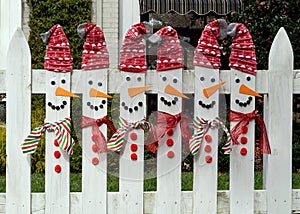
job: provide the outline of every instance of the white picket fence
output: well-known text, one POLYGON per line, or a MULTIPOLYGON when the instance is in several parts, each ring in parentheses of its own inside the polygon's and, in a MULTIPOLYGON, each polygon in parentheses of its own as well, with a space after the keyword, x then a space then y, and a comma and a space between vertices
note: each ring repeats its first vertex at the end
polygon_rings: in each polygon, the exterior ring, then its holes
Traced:
MULTIPOLYGON (((84 83, 91 79, 103 79, 104 92, 121 94, 121 99, 127 99, 120 87, 123 83, 126 74, 120 72, 116 69, 105 69, 98 73, 86 72, 75 70, 71 73, 59 73, 31 69, 31 57, 28 45, 22 32, 19 28, 13 36, 9 46, 7 67, 7 71, 0 71, 0 93, 7 93, 6 136, 7 161, 6 166, 6 193, 0 193, 0 213, 73 213, 137 213, 161 214, 190 213, 268 213, 274 214, 291 213, 300 213, 300 190, 292 190, 292 95, 300 93, 300 79, 299 70, 293 70, 293 53, 291 45, 285 30, 281 28, 275 38, 269 55, 269 70, 258 70, 256 78, 256 91, 264 96, 264 118, 268 131, 272 154, 264 157, 264 190, 254 190, 254 142, 248 142, 246 158, 239 154, 238 145, 234 148, 231 154, 230 179, 230 191, 217 191, 217 161, 207 164, 199 164, 203 157, 195 156, 193 191, 181 191, 181 174, 180 165, 167 173, 162 173, 170 166, 181 160, 177 158, 170 160, 161 157, 157 162, 159 175, 157 192, 143 192, 143 157, 144 151, 140 147, 137 152, 139 160, 135 162, 125 157, 131 154, 127 144, 120 161, 120 183, 119 192, 107 192, 106 170, 107 160, 106 154, 101 154, 99 166, 92 165, 90 159, 83 155, 82 192, 70 192, 69 167, 69 157, 63 153, 61 158, 57 159, 53 157, 54 148, 53 143, 53 135, 47 133, 46 142, 46 180, 45 193, 31 193, 30 157, 21 153, 20 144, 31 130, 31 93, 38 93, 46 94, 46 105, 50 100, 57 104, 62 99, 55 96, 49 82, 55 79, 59 82, 63 77, 66 81, 65 87, 75 93, 83 94, 83 102, 87 101, 85 84, 77 84, 80 78, 84 83), (56 173, 52 168, 57 164, 61 165, 62 169, 61 173, 56 173)), ((201 91, 196 89, 195 71, 184 71, 182 79, 182 93, 194 94, 198 98, 201 91)), ((218 92, 222 94, 229 94, 233 91, 234 72, 228 71, 222 71, 217 75, 221 81, 227 82, 218 92)), ((142 82, 137 86, 148 85, 159 88, 157 81, 161 74, 149 70, 146 74, 142 74, 142 82)), ((66 108, 56 111, 47 111, 46 116, 47 120, 57 120, 70 115, 70 108, 66 108)), ((84 130, 82 142, 83 154, 90 153, 90 130, 84 130)), ((91 112, 89 108, 83 106, 83 114, 92 117, 100 117, 106 115, 106 108, 100 113, 91 112)), ((181 154, 181 148, 177 145, 175 154, 181 154)), ((143 116, 139 114, 138 118, 126 118, 130 120, 136 120, 143 116)), ((137 132, 138 138, 143 136, 143 132, 137 132)), ((101 127, 102 132, 106 133, 106 127, 101 127)), ((68 104, 71 100, 63 98, 68 104)), ((154 89, 148 93, 155 93, 154 89)), ((140 99, 145 99, 143 94, 140 99)))

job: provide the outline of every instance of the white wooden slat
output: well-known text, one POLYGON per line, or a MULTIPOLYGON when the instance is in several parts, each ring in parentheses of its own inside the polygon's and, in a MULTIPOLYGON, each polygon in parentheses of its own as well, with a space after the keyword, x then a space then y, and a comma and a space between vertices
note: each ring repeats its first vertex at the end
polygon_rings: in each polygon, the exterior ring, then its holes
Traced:
MULTIPOLYGON (((69 176, 70 172, 69 161, 69 155, 58 147, 54 146, 55 134, 47 131, 46 138, 45 177, 46 208, 46 213, 69 213, 69 195, 70 187, 69 176), (60 151, 61 157, 57 159, 54 155, 54 151, 60 151), (55 172, 55 168, 57 165, 61 166, 61 172, 59 173, 55 172)), ((70 117, 70 98, 66 97, 56 96, 55 91, 57 87, 62 87, 63 89, 70 90, 71 73, 66 73, 49 71, 45 71, 46 73, 46 83, 47 87, 46 96, 46 117, 45 122, 56 122, 67 117, 70 117), (67 103, 63 109, 57 110, 53 110, 49 105, 49 101, 53 105, 57 106, 61 106, 64 100, 67 103)))
MULTIPOLYGON (((120 189, 120 194, 121 198, 120 203, 120 209, 126 213, 142 213, 143 207, 143 195, 144 173, 144 131, 141 129, 129 129, 126 135, 122 153, 120 156, 120 169, 119 173, 120 189), (134 143, 137 147, 136 152, 130 148, 134 143), (137 155, 137 160, 132 159, 130 155, 137 155), (138 136, 135 138, 131 136, 138 136)), ((128 93, 128 89, 131 88, 141 87, 145 86, 145 74, 141 73, 121 72, 123 77, 123 84, 119 86, 121 90, 120 97, 120 117, 121 117, 130 123, 134 123, 145 118, 145 108, 146 104, 145 97, 146 99, 144 92, 131 97, 128 93), (138 104, 142 101, 142 106, 138 104)))
MULTIPOLYGON (((212 142, 207 142, 204 137, 201 147, 198 152, 194 158, 194 170, 193 193, 194 198, 193 205, 193 213, 217 213, 217 174, 218 152, 218 142, 219 144, 218 129, 216 128, 210 128, 204 136, 211 136, 212 142), (211 157, 212 161, 211 163, 206 162, 206 158, 211 157), (205 148, 211 148, 211 151, 205 150, 205 148)), ((203 92, 204 89, 215 85, 219 83, 219 69, 214 69, 195 66, 195 78, 194 76, 195 87, 194 114, 194 118, 198 117, 207 120, 212 120, 217 118, 219 113, 219 95, 218 91, 217 91, 207 99, 204 95, 203 92), (208 109, 203 107, 199 104, 199 100, 206 105, 212 105, 213 107, 208 109), (212 102, 216 103, 213 105, 212 102)))
MULTIPOLYGON (((181 149, 182 145, 180 126, 180 122, 173 130, 173 136, 166 135, 158 142, 157 161, 157 208, 156 213, 166 213, 179 214, 181 209, 181 159, 182 153, 181 149), (167 139, 172 139, 174 142, 173 146, 169 147, 166 143, 167 139), (171 158, 167 156, 168 152, 173 152, 175 157, 171 158)), ((175 88, 179 91, 183 90, 182 89, 182 69, 175 69, 167 71, 162 71, 158 72, 157 83, 158 81, 158 95, 157 99, 158 107, 158 111, 164 112, 169 114, 174 115, 178 114, 182 112, 182 97, 177 97, 178 99, 176 105, 166 106, 162 100, 161 102, 161 97, 170 102, 174 99, 175 95, 165 94, 165 87, 169 84, 175 88), (174 79, 178 79, 176 83, 172 83, 174 79), (165 77, 167 79, 164 81, 165 77)))
MULTIPOLYGON (((92 127, 88 127, 82 129, 82 158, 83 162, 82 169, 82 208, 82 213, 95 213, 101 211, 101 213, 106 213, 107 201, 106 203, 107 179, 107 153, 95 153, 92 148, 94 143, 92 140, 92 127), (95 165, 91 162, 94 160, 99 160, 99 163, 95 165)), ((90 70, 82 72, 79 85, 81 85, 84 90, 82 92, 82 115, 96 120, 102 118, 107 115, 107 98, 91 97, 89 94, 91 88, 107 94, 107 69, 101 69, 99 70, 90 70)), ((107 134, 107 129, 104 123, 100 128, 106 140, 107 134)))
MULTIPOLYGON (((32 69, 32 93, 45 93, 45 71, 42 69, 32 69)), ((108 79, 113 81, 109 81, 108 86, 108 93, 112 94, 116 93, 120 93, 119 88, 122 80, 120 72, 116 69, 109 69, 108 79)), ((256 91, 261 94, 267 94, 269 89, 268 88, 269 83, 268 78, 268 70, 257 70, 256 87, 256 91)), ((194 71, 183 71, 183 93, 187 93, 190 94, 194 93, 194 84, 193 79, 194 75, 194 71)), ((220 89, 219 94, 230 94, 230 71, 226 70, 220 70, 220 80, 227 83, 220 89)), ((300 70, 294 70, 293 81, 293 94, 300 94, 300 70)), ((153 88, 156 88, 155 77, 155 72, 148 70, 146 77, 146 85, 153 85, 153 88)), ((0 70, 0 93, 5 93, 5 70, 0 70)), ((77 84, 78 75, 80 77, 81 70, 74 70, 72 73, 72 85, 77 84)), ((74 93, 81 93, 82 89, 79 85, 75 89, 74 93)), ((156 91, 151 89, 147 91, 147 94, 156 93, 156 91)))
POLYGON ((280 28, 271 47, 269 58, 269 66, 270 70, 269 75, 269 82, 273 83, 269 85, 269 106, 268 129, 269 137, 272 153, 268 158, 268 163, 266 183, 266 187, 268 191, 268 208, 269 213, 286 213, 290 212, 292 203, 292 179, 291 175, 292 161, 292 109, 293 101, 292 97, 293 89, 293 54, 292 47, 287 34, 284 28, 280 28))
POLYGON ((22 153, 20 145, 30 132, 31 126, 31 57, 30 50, 22 31, 19 27, 15 32, 9 44, 9 50, 7 56, 7 63, 6 86, 7 90, 6 113, 6 164, 6 189, 7 193, 6 198, 6 213, 29 213, 30 211, 31 174, 30 165, 30 156, 22 153))
MULTIPOLYGON (((267 214, 267 190, 254 190, 254 214, 267 214)), ((229 209, 229 205, 230 195, 228 190, 217 191, 218 205, 217 214, 226 214, 230 213, 229 209)), ((45 193, 31 193, 32 201, 32 214, 45 214, 45 193)), ((157 195, 156 192, 144 192, 144 214, 156 214, 156 199, 157 195)), ((116 214, 121 213, 119 206, 119 202, 120 198, 118 192, 107 192, 108 208, 108 214, 116 214)), ((81 214, 82 198, 82 193, 78 192, 70 192, 70 213, 75 214, 81 214)), ((193 209, 191 205, 192 201, 193 193, 190 191, 183 191, 181 194, 181 203, 182 205, 181 214, 191 214, 193 209)), ((292 192, 292 209, 289 213, 300 213, 300 190, 295 188, 292 192)), ((0 214, 5 214, 6 193, 0 193, 0 214)))
MULTIPOLYGON (((253 213, 254 207, 254 197, 253 193, 254 187, 254 158, 255 138, 254 133, 255 129, 255 120, 251 120, 247 126, 248 132, 240 136, 238 140, 240 144, 233 146, 230 156, 230 213, 253 213), (241 137, 246 137, 248 141, 245 145, 241 143, 241 137), (248 153, 245 155, 241 155, 241 150, 246 149, 248 153)), ((239 93, 240 86, 243 84, 255 91, 255 76, 247 74, 237 70, 232 69, 231 80, 231 110, 244 113, 248 113, 252 112, 255 108, 255 97, 239 93), (250 99, 248 97, 252 97, 251 103, 245 107, 239 106, 236 102, 237 98, 241 102, 245 102, 250 99), (250 76, 251 80, 249 82, 245 79, 250 76), (239 83, 235 82, 239 78, 239 83)), ((231 122, 230 124, 231 130, 238 122, 231 122)))

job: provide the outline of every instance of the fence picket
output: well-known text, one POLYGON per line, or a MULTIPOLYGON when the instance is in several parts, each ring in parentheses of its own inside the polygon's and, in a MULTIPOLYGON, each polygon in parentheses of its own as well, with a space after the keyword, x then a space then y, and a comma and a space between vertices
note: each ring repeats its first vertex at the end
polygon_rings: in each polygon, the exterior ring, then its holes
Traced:
MULTIPOLYGON (((54 145, 55 137, 54 132, 46 132, 45 167, 45 182, 46 204, 46 213, 69 213, 69 198, 70 186, 69 177, 70 173, 69 160, 69 155, 56 146, 54 145), (61 154, 60 158, 56 158, 54 155, 54 151, 59 151, 61 154), (55 169, 58 166, 62 167, 60 172, 56 172, 55 169)), ((71 73, 62 73, 50 71, 46 71, 46 85, 47 83, 46 92, 46 117, 45 121, 53 123, 63 119, 66 117, 70 117, 70 97, 64 97, 56 96, 55 93, 57 87, 61 87, 67 90, 70 90, 71 77, 71 73), (58 110, 56 109, 52 109, 53 106, 61 106, 65 100, 66 104, 65 107, 58 110), (50 106, 50 101, 52 106, 50 106)))
MULTIPOLYGON (((194 175, 193 190, 194 198, 193 213, 217 213, 217 174, 218 152, 218 146, 219 140, 217 128, 209 128, 205 134, 206 138, 202 139, 202 144, 198 152, 194 158, 194 175), (211 137, 211 140, 208 137, 211 137)), ((195 66, 195 78, 194 76, 195 88, 194 113, 194 118, 198 117, 207 120, 215 120, 219 115, 219 95, 218 91, 207 98, 204 96, 203 91, 206 88, 219 83, 219 70, 203 67, 195 66), (212 105, 212 108, 207 108, 200 105, 201 103, 208 105, 212 105), (199 80, 204 77, 203 81, 199 80), (210 81, 214 78, 213 82, 210 81), (212 104, 214 100, 215 104, 212 104)))
POLYGON ((272 44, 269 56, 269 82, 273 83, 269 85, 269 90, 268 105, 269 109, 268 118, 268 129, 269 137, 272 153, 267 160, 266 179, 267 199, 268 213, 287 213, 291 212, 292 200, 292 176, 291 172, 292 152, 292 109, 293 101, 292 97, 293 93, 293 54, 292 47, 287 34, 283 27, 278 32, 272 44))
MULTIPOLYGON (((98 153, 94 152, 93 149, 95 145, 92 140, 93 136, 91 126, 82 129, 82 160, 83 158, 82 167, 82 212, 90 213, 94 213, 100 210, 106 213, 107 201, 106 202, 107 194, 107 156, 106 152, 98 153)), ((99 70, 88 70, 81 72, 82 80, 79 84, 83 86, 82 105, 82 115, 96 120, 102 118, 107 115, 107 98, 93 97, 90 96, 90 90, 94 89, 107 94, 107 69, 101 69, 99 70)), ((106 140, 107 137, 107 130, 106 125, 103 124, 100 129, 106 140)))
POLYGON ((31 127, 31 57, 30 50, 25 37, 21 29, 17 28, 11 39, 9 46, 9 50, 7 54, 6 91, 7 98, 6 107, 7 111, 6 116, 6 178, 6 213, 30 213, 31 209, 31 200, 30 196, 31 190, 31 181, 30 156, 22 153, 20 146, 25 137, 29 134, 31 127))

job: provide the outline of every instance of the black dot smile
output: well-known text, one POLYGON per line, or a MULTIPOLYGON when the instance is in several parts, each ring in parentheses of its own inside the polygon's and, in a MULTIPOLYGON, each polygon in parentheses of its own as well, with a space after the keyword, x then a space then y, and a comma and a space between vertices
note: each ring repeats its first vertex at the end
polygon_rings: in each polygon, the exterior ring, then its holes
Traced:
POLYGON ((90 106, 91 111, 92 110, 98 111, 100 109, 104 109, 104 105, 106 104, 106 100, 102 100, 101 103, 102 104, 97 105, 93 105, 92 103, 88 101, 86 104, 89 108, 90 106))
POLYGON ((53 110, 60 111, 58 110, 64 109, 67 104, 67 101, 63 101, 61 105, 55 105, 51 103, 53 102, 48 102, 48 106, 53 110))
POLYGON ((216 103, 217 102, 213 101, 209 104, 205 104, 203 101, 199 100, 198 104, 203 108, 204 108, 208 109, 213 108, 216 103))
POLYGON ((251 103, 253 99, 250 95, 247 100, 248 101, 242 102, 238 99, 235 100, 236 105, 237 104, 241 107, 246 107, 251 104, 251 103))
POLYGON ((133 113, 133 111, 138 111, 140 107, 141 108, 143 105, 143 101, 142 103, 141 101, 137 103, 139 104, 133 107, 128 107, 125 102, 122 102, 121 105, 124 109, 125 110, 130 112, 128 113, 133 113))
POLYGON ((173 97, 175 98, 171 101, 166 100, 166 98, 162 97, 160 99, 164 104, 165 105, 167 106, 176 105, 177 101, 178 101, 178 97, 173 97))

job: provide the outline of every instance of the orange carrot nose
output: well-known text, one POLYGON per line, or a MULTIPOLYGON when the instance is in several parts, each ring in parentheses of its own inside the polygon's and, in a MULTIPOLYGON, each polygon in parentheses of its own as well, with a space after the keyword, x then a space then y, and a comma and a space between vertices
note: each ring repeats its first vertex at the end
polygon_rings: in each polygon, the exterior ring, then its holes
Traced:
POLYGON ((190 98, 186 96, 170 85, 168 84, 165 88, 164 92, 172 95, 188 99, 190 98))
POLYGON ((259 97, 263 97, 262 96, 253 90, 247 87, 247 86, 243 84, 240 86, 239 93, 244 94, 255 96, 259 97))
POLYGON ((206 88, 203 89, 203 93, 206 98, 208 98, 218 90, 221 86, 225 84, 225 82, 222 82, 218 84, 210 87, 206 88))
POLYGON ((111 96, 104 93, 93 88, 91 88, 89 93, 90 97, 94 97, 105 98, 113 98, 111 96))
POLYGON ((137 95, 138 94, 142 93, 152 87, 153 86, 144 86, 142 87, 128 88, 128 95, 131 97, 133 97, 137 95))
POLYGON ((55 93, 56 96, 64 96, 71 97, 75 97, 79 98, 80 97, 76 95, 67 90, 60 87, 57 87, 55 93))

